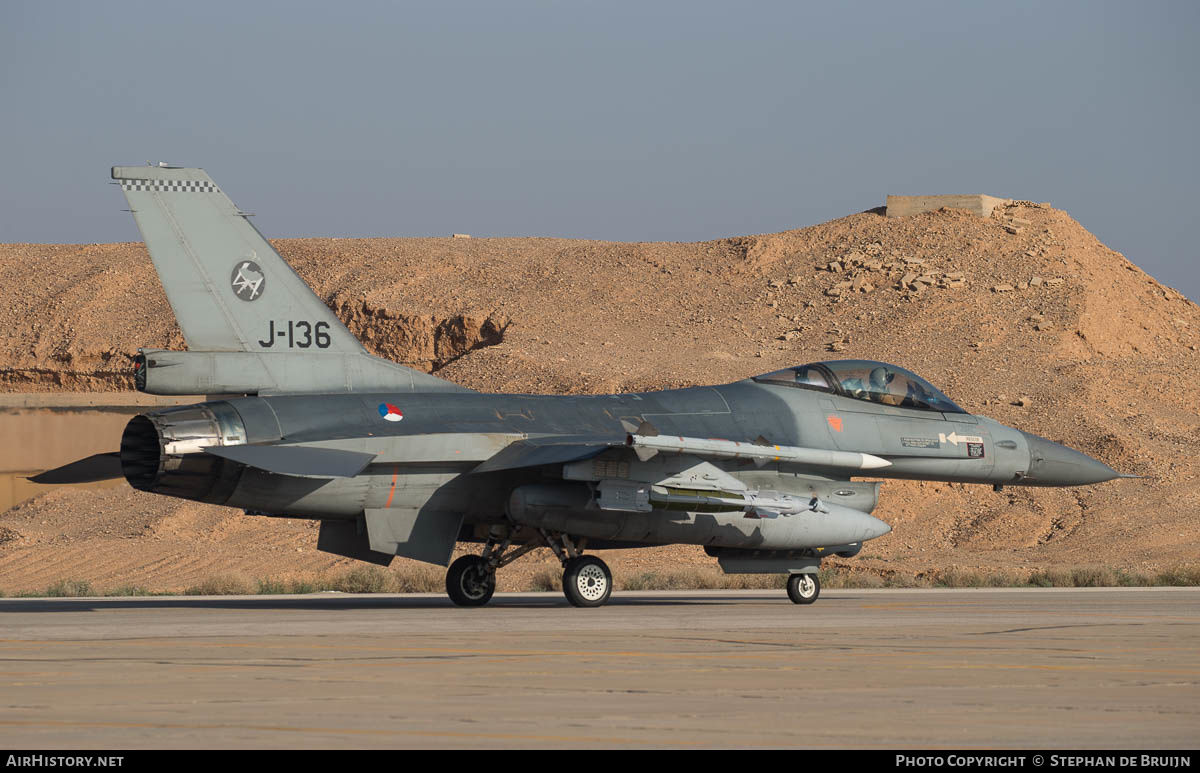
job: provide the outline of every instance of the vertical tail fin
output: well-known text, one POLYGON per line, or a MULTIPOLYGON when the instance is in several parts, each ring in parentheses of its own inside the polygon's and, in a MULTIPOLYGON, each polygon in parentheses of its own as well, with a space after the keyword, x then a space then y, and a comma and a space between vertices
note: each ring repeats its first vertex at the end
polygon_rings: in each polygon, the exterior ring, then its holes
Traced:
POLYGON ((112 167, 112 177, 120 184, 190 349, 216 351, 366 353, 358 341, 269 244, 242 212, 201 168, 143 167, 112 167))
POLYGON ((112 177, 120 184, 189 347, 189 352, 155 352, 158 356, 146 359, 147 368, 160 367, 152 388, 144 371, 143 389, 159 394, 357 391, 367 389, 418 391, 471 391, 441 379, 369 354, 335 314, 321 301, 202 169, 159 167, 112 167, 112 177), (188 364, 186 368, 175 367, 166 378, 164 367, 188 364))

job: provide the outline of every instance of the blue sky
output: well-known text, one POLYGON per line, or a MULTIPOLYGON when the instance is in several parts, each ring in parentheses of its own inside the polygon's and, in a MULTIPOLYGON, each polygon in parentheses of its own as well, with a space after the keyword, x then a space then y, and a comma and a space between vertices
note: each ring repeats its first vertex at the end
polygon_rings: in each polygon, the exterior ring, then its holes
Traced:
POLYGON ((1051 202, 1160 280, 1200 300, 1193 192, 1200 167, 1195 143, 1200 116, 1200 4, 1193 2, 690 2, 128 2, 0 1, 0 242, 107 242, 139 239, 119 192, 107 186, 109 165, 160 161, 205 167, 270 237, 343 236, 504 235, 690 241, 802 227, 883 204, 886 194, 981 193, 1051 202))

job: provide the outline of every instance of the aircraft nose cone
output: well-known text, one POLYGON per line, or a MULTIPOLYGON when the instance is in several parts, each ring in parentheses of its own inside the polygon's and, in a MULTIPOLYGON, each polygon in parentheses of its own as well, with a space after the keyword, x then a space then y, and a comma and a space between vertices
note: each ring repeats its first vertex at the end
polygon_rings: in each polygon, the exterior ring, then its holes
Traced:
POLYGON ((1067 447, 1028 433, 1022 433, 1027 440, 1030 452, 1030 462, 1027 474, 1027 480, 1043 485, 1056 486, 1073 486, 1099 483, 1120 477, 1119 473, 1098 460, 1067 447))

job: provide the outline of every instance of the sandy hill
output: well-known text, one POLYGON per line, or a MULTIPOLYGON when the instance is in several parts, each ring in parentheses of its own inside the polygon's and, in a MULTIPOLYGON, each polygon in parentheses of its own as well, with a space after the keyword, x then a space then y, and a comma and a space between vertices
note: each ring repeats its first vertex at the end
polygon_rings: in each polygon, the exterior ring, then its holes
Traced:
MULTIPOLYGON (((1200 363, 1200 308, 1101 243, 1064 212, 1027 203, 1000 208, 988 219, 953 209, 892 220, 871 211, 795 231, 698 243, 620 243, 551 239, 312 239, 276 241, 277 249, 374 351, 479 390, 517 392, 615 392, 725 382, 812 360, 855 357, 896 362, 927 377, 966 409, 1071 445, 1123 470, 1149 477, 1078 489, 1031 490, 888 482, 877 512, 895 531, 870 545, 854 563, 877 571, 923 572, 955 566, 1032 568, 1100 564, 1146 571, 1200 562, 1200 488, 1197 483, 1200 418, 1192 385, 1200 363)), ((312 553, 313 529, 120 490, 53 493, 0 515, 0 589, 43 584, 67 572, 86 573, 101 539, 111 565, 96 577, 113 578, 127 571, 168 583, 227 568, 257 575, 348 565, 312 553), (78 523, 106 522, 107 536, 78 523)), ((0 246, 0 279, 10 291, 0 309, 0 388, 12 391, 130 389, 130 355, 138 345, 181 348, 184 344, 142 244, 0 246)), ((631 566, 663 561, 710 562, 693 548, 674 548, 642 554, 631 566)))

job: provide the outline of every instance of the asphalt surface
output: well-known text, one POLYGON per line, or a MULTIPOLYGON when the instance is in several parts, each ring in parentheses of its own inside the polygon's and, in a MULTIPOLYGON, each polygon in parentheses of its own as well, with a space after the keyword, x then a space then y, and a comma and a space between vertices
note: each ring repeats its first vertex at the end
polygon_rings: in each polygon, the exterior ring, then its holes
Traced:
POLYGON ((484 609, 460 609, 433 595, 0 600, 0 748, 588 747, 1149 748, 1194 748, 1200 736, 1200 589, 1165 589, 827 590, 814 606, 796 607, 780 591, 624 592, 594 611, 571 608, 559 594, 500 594, 484 609))

